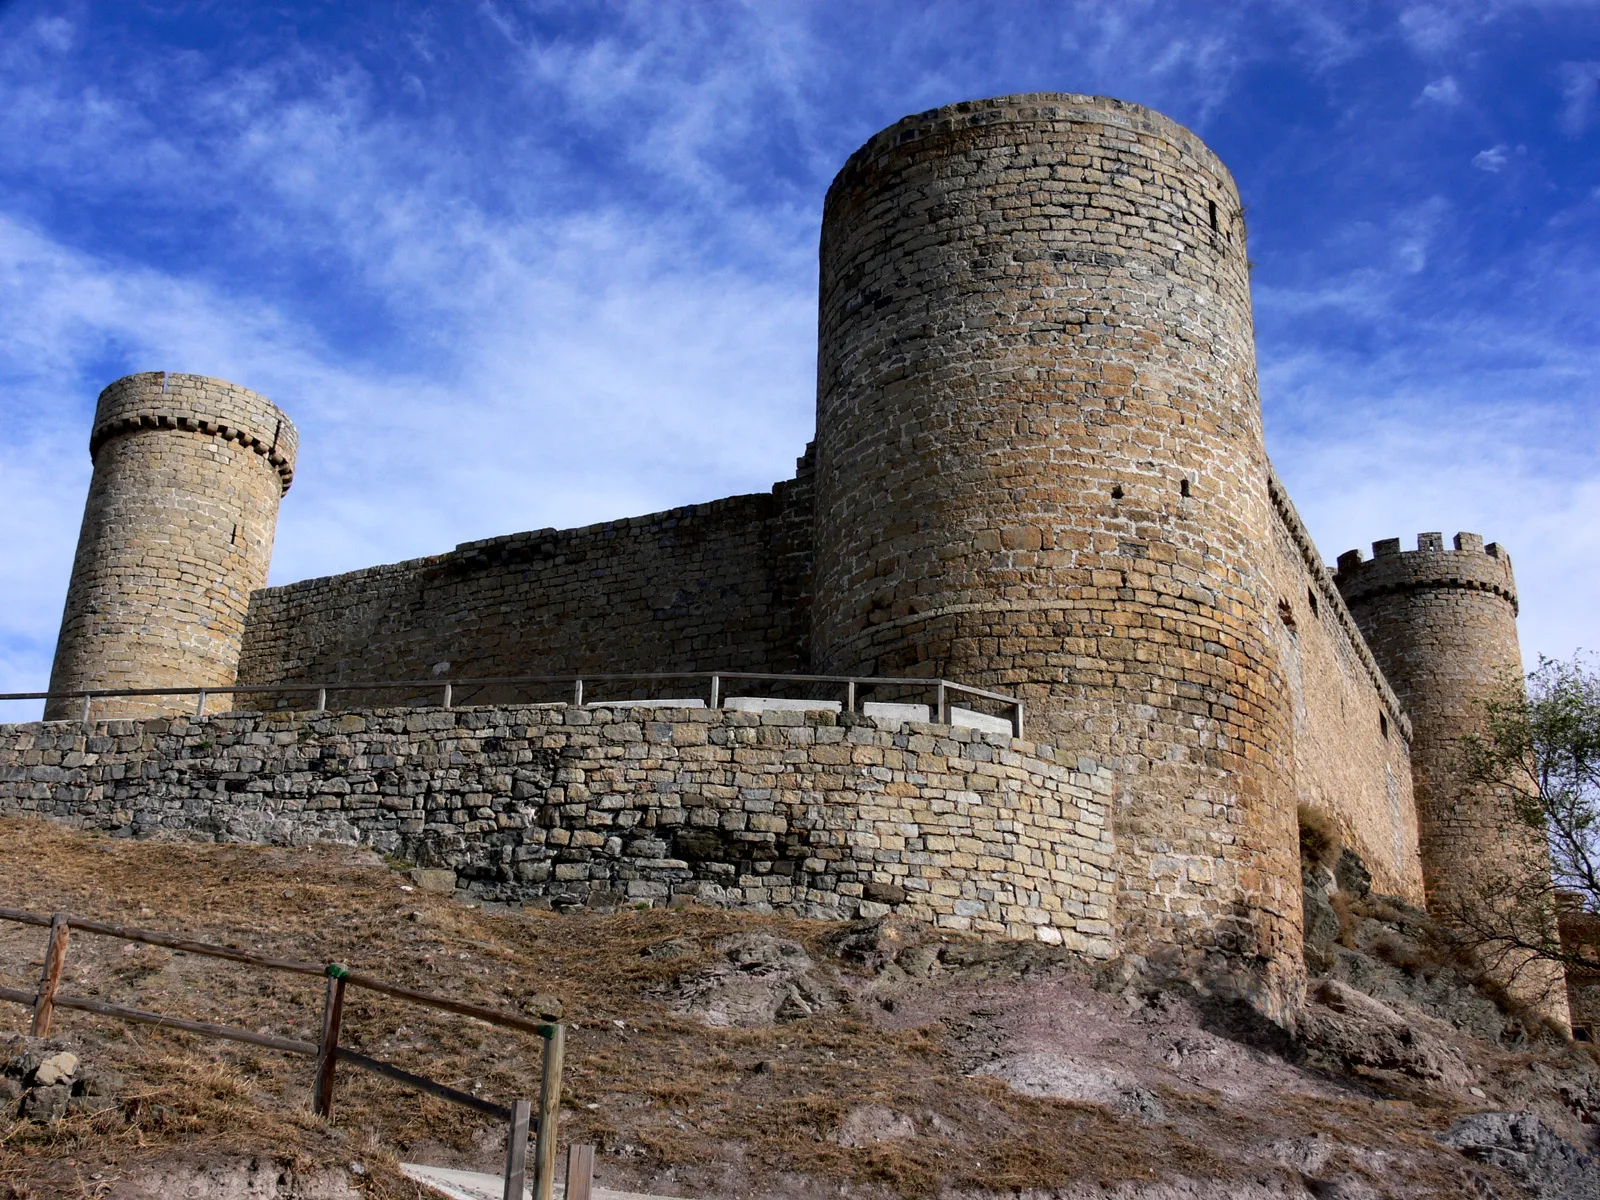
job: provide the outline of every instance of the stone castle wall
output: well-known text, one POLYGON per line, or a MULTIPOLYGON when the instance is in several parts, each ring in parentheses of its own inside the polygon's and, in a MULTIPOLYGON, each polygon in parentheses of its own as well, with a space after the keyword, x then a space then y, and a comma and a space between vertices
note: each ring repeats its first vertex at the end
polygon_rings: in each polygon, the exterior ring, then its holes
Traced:
POLYGON ((1275 536, 1267 570, 1278 601, 1272 620, 1288 686, 1298 800, 1334 818, 1347 845, 1353 846, 1371 870, 1375 889, 1421 906, 1424 894, 1412 784, 1411 722, 1374 659, 1279 479, 1273 477, 1275 536))
MULTIPOLYGON (((264 590, 254 596, 239 671, 239 683, 422 679, 437 675, 464 677, 729 670, 796 672, 806 669, 812 488, 809 459, 802 458, 796 479, 756 494, 573 530, 541 530, 463 544, 452 553, 264 590)), ((396 703, 393 694, 372 697, 341 693, 341 703, 396 703)), ((270 707, 272 696, 244 700, 270 707)), ((494 696, 493 700, 556 698, 494 696)))
POLYGON ((765 906, 815 917, 905 914, 948 928, 1064 944, 1101 958, 1112 954, 1115 850, 1109 819, 1110 773, 1092 762, 1059 761, 1050 748, 965 729, 923 724, 883 730, 867 720, 821 713, 540 707, 239 714, 154 720, 0 726, 0 814, 44 817, 119 834, 281 842, 357 842, 456 872, 459 883, 481 897, 570 905, 662 904, 677 896, 765 906))
MULTIPOLYGON (((252 592, 266 583, 280 498, 291 482, 296 451, 295 427, 270 401, 241 387, 201 376, 152 372, 121 378, 100 394, 90 445, 94 468, 51 677, 50 690, 225 685, 233 683, 252 592)), ((172 711, 172 698, 117 701, 122 715, 172 711)), ((46 712, 55 718, 78 714, 76 701, 55 701, 46 712)))

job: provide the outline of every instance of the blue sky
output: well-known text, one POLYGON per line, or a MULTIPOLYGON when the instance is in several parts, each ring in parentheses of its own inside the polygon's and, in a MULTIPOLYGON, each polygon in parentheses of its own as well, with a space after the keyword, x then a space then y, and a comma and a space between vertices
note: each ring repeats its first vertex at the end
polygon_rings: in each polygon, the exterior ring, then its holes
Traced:
POLYGON ((961 99, 1037 89, 1102 93, 1154 106, 1198 132, 1231 167, 1249 209, 1258 349, 1269 449, 1326 557, 1382 537, 1473 529, 1510 547, 1522 590, 1525 656, 1594 647, 1600 561, 1600 1, 1385 4, 1358 0, 738 3, 52 3, 0 0, 0 557, 7 585, 0 615, 0 691, 45 685, 88 476, 87 433, 97 390, 127 371, 161 369, 219 375, 272 396, 301 427, 301 461, 279 525, 274 583, 448 549, 459 541, 523 529, 571 526, 764 488, 789 474, 813 426, 816 247, 822 197, 833 174, 857 144, 903 115, 961 99))

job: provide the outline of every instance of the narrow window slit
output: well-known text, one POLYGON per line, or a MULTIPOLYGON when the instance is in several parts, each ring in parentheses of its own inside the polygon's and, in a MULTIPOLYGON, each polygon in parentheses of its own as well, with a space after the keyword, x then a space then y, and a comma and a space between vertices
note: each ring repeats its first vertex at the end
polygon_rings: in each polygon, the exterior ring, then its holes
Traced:
POLYGON ((1219 224, 1217 204, 1214 200, 1208 200, 1209 223, 1213 231, 1219 231, 1220 228, 1219 224))

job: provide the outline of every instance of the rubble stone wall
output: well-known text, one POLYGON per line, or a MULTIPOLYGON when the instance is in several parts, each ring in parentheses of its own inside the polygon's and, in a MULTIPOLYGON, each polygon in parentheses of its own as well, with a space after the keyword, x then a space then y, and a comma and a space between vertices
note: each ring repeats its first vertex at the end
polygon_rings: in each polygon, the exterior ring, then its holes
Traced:
POLYGON ((1060 761, 1049 747, 949 726, 908 725, 889 731, 861 718, 824 713, 544 706, 508 708, 374 710, 357 713, 244 713, 147 721, 61 722, 0 726, 0 814, 39 816, 122 835, 294 843, 320 841, 361 843, 456 873, 461 885, 486 898, 572 905, 662 904, 682 895, 832 918, 900 912, 948 928, 1047 941, 1103 957, 1113 953, 1115 850, 1109 822, 1110 772, 1089 761, 1060 761))

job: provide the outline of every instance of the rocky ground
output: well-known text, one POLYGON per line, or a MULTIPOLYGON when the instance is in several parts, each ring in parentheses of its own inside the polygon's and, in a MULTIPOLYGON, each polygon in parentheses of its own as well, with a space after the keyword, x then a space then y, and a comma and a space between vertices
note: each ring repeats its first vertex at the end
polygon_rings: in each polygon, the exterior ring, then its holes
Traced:
MULTIPOLYGON (((1600 1087, 1595 1059, 1477 985, 1472 969, 1441 954, 1421 914, 1369 894, 1351 856, 1307 867, 1310 997, 1295 1037, 1190 983, 1154 984, 1135 962, 1090 969, 1062 952, 1031 944, 988 945, 892 920, 846 926, 700 908, 601 915, 495 910, 424 890, 403 868, 352 850, 121 842, 34 823, 0 823, 0 905, 45 913, 59 909, 315 961, 335 960, 403 983, 533 1013, 560 1010, 571 1026, 562 1135, 598 1145, 597 1178, 608 1187, 701 1197, 1116 1197, 1139 1200, 1257 1197, 1600 1197, 1600 1171, 1589 1158, 1600 1087)), ((395 1170, 397 1158, 496 1170, 503 1133, 473 1114, 346 1070, 331 1124, 310 1116, 307 1061, 64 1011, 51 1040, 29 1041, 23 1008, 0 1004, 0 1120, 0 1197, 421 1197, 395 1170)), ((315 1040, 320 983, 78 933, 73 937, 63 989, 125 1004, 315 1040)), ((353 1047, 502 1100, 537 1091, 537 1040, 354 992, 345 1029, 353 1047)), ((33 988, 43 959, 44 930, 0 923, 0 987, 33 988)))

